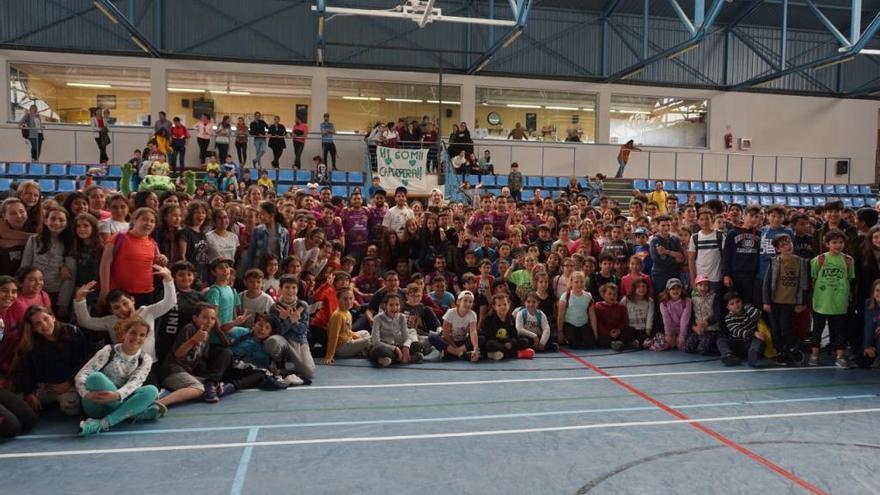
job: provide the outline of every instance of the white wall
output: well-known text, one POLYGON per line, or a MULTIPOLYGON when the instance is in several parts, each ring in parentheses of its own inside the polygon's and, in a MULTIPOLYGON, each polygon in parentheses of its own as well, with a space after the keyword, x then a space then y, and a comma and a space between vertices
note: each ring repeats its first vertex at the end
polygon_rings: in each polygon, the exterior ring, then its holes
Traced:
MULTIPOLYGON (((586 176, 597 172, 612 173, 616 170, 616 146, 608 144, 609 128, 608 110, 611 94, 701 98, 710 99, 708 150, 645 148, 652 151, 649 175, 647 153, 634 153, 626 177, 677 178, 716 180, 747 180, 752 174, 753 162, 755 180, 799 181, 801 158, 784 157, 815 157, 804 159, 803 182, 822 182, 824 163, 829 162, 827 182, 846 182, 847 177, 834 176, 831 168, 835 158, 852 158, 852 183, 873 183, 874 177, 879 101, 711 91, 656 87, 455 75, 444 74, 444 83, 462 87, 462 118, 472 124, 475 87, 496 87, 593 93, 598 98, 597 145, 570 145, 555 143, 541 151, 539 143, 482 142, 476 147, 486 146, 493 150, 500 173, 507 170, 508 160, 518 161, 525 173, 586 176), (729 124, 737 137, 752 137, 754 158, 736 153, 729 157, 723 147, 723 136, 729 124)), ((437 83, 437 74, 411 72, 325 68, 205 61, 175 60, 0 50, 0 84, 7 84, 8 62, 61 63, 81 65, 106 65, 150 68, 154 92, 167 70, 201 70, 291 75, 312 77, 315 84, 329 77, 415 83, 437 83)), ((26 160, 28 152, 17 130, 5 123, 9 112, 8 103, 0 103, 0 160, 26 160)), ((45 161, 65 161, 70 159, 73 137, 47 138, 45 161)), ((326 105, 326 92, 314 91, 310 119, 317 123, 326 105)), ((138 135, 118 140, 117 160, 141 140, 138 135)), ((340 155, 347 158, 359 155, 357 138, 345 143, 340 155)), ((78 150, 96 146, 87 132, 76 140, 78 150)), ((155 94, 151 100, 153 118, 167 98, 155 94)), ((345 168, 361 170, 361 161, 354 163, 344 159, 345 168)), ((318 147, 310 142, 304 155, 309 157, 318 147)))

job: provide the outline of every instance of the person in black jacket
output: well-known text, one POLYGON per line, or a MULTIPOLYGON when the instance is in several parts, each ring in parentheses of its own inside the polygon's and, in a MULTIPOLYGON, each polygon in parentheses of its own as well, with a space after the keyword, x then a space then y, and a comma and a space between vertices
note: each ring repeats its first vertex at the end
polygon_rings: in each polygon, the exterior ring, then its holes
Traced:
POLYGON ((271 124, 268 129, 269 139, 269 146, 272 150, 273 154, 272 166, 275 168, 279 168, 279 162, 283 152, 286 147, 286 141, 287 131, 285 126, 280 123, 280 117, 276 116, 275 115, 272 126, 271 124))
POLYGON ((259 168, 262 156, 266 152, 267 138, 269 127, 267 123, 263 120, 260 112, 254 112, 254 120, 250 123, 249 130, 249 134, 254 137, 255 156, 253 160, 254 167, 259 168))

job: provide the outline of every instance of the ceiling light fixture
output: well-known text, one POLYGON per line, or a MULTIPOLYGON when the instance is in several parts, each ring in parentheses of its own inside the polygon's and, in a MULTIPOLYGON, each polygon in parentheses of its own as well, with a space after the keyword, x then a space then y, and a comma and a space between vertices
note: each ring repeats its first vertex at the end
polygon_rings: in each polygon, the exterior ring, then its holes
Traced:
POLYGON ((169 87, 168 90, 169 92, 186 93, 203 93, 206 91, 205 90, 189 88, 179 88, 169 87))
POLYGON ((580 109, 577 107, 555 106, 546 106, 543 108, 550 110, 572 111, 577 111, 580 109))
POLYGON ((442 102, 438 100, 427 100, 427 103, 432 104, 454 105, 460 105, 461 103, 457 101, 442 101, 442 102))
POLYGON ((419 99, 397 98, 385 98, 385 101, 391 102, 412 103, 423 103, 423 100, 419 99))
POLYGON ((518 104, 506 104, 507 107, 512 108, 534 109, 540 109, 541 107, 540 105, 518 104))
POLYGON ((67 82, 69 83, 64 84, 69 87, 93 88, 107 89, 113 87, 109 84, 87 83, 73 83, 67 82))
POLYGON ((113 23, 116 24, 119 22, 115 15, 112 14, 99 0, 95 0, 93 3, 95 8, 101 12, 105 16, 113 23))

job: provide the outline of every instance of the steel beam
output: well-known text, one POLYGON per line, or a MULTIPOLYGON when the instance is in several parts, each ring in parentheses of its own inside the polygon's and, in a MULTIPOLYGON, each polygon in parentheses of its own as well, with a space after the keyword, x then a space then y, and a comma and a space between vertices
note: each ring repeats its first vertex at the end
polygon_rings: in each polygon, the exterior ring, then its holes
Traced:
MULTIPOLYGON (((668 2, 686 28, 693 36, 696 32, 696 28, 695 26, 688 17, 680 5, 677 0, 668 0, 668 2)), ((702 0, 695 0, 700 2, 704 0, 702 0)))
POLYGON ((852 0, 851 15, 851 22, 850 26, 851 34, 851 44, 855 44, 861 36, 861 13, 862 0, 852 0))
POLYGON ((809 8, 814 15, 839 42, 840 42, 841 46, 847 47, 851 46, 851 43, 821 11, 812 0, 805 0, 807 8, 809 8))
POLYGON ((693 22, 696 27, 699 27, 703 24, 705 15, 705 0, 694 0, 694 22, 693 22))
MULTIPOLYGON (((771 49, 758 41, 742 35, 734 30, 729 30, 728 33, 736 38, 774 70, 778 71, 780 68, 772 58, 778 55, 771 49), (767 53, 763 53, 765 50, 767 53)), ((814 85, 825 89, 833 93, 832 89, 814 77, 801 71, 798 75, 814 85)))
POLYGON ((643 31, 642 35, 643 39, 643 43, 642 58, 647 58, 649 55, 649 14, 650 10, 649 1, 651 0, 644 0, 643 11, 643 31))
POLYGON ((70 14, 55 20, 47 24, 37 27, 17 36, 3 40, 3 44, 11 44, 38 33, 82 16, 96 9, 93 5, 78 11, 69 11, 70 14))
POLYGON ((540 50, 566 63, 583 75, 588 76, 595 76, 595 74, 575 61, 562 54, 550 47, 540 40, 523 33, 522 37, 534 45, 540 50))
POLYGON ((609 17, 614 14, 614 13, 622 2, 622 0, 609 0, 602 12, 602 17, 605 18, 609 17))
POLYGON ((788 17, 788 0, 783 0, 783 13, 781 37, 780 64, 779 65, 780 69, 785 69, 787 64, 787 60, 786 56, 787 52, 787 39, 788 17))
MULTIPOLYGON (((713 86, 717 86, 719 84, 708 76, 699 71, 698 69, 677 58, 673 57, 671 62, 699 80, 700 79, 713 86)), ((615 31, 621 38, 624 43, 636 56, 638 59, 638 54, 628 43, 623 33, 619 29, 627 30, 632 36, 637 36, 638 34, 633 27, 627 26, 620 26, 615 31)), ((663 50, 658 44, 651 42, 651 48, 658 51, 663 50)), ((613 24, 612 22, 612 27, 617 27, 613 24)))
POLYGON ((524 31, 529 12, 532 4, 532 0, 517 0, 518 5, 517 10, 516 26, 493 44, 477 60, 472 62, 467 69, 465 73, 471 75, 483 69, 497 52, 513 43, 524 31))
POLYGON ((732 19, 727 22, 726 27, 729 29, 734 28, 757 11, 767 0, 751 0, 751 3, 747 6, 741 9, 732 19))
POLYGON ((159 51, 147 37, 145 37, 117 7, 114 3, 109 0, 94 0, 95 4, 99 4, 113 15, 121 26, 127 31, 136 45, 143 49, 153 57, 162 57, 159 51))

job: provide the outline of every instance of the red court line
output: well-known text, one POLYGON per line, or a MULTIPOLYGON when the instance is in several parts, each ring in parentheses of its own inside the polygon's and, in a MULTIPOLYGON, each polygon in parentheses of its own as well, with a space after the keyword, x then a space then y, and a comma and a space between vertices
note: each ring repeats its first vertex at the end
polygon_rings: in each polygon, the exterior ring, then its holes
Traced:
MULTIPOLYGON (((688 422, 687 424, 723 444, 742 454, 760 465, 793 482, 807 491, 816 495, 830 495, 829 493, 801 478, 764 457, 752 451, 720 433, 698 422, 688 422)), ((560 350, 561 353, 578 362, 587 368, 605 377, 620 387, 648 402, 672 416, 681 420, 694 421, 690 417, 658 400, 650 395, 611 375, 599 367, 565 350, 560 350)))

